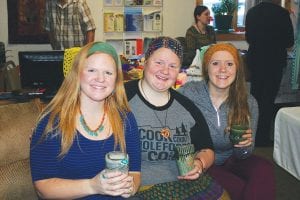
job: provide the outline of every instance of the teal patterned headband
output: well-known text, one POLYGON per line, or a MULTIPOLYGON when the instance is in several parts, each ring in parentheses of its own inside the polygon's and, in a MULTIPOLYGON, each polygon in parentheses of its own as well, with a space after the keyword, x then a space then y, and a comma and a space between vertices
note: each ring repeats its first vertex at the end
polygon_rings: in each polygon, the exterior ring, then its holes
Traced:
POLYGON ((146 61, 157 49, 162 48, 162 47, 167 48, 173 51, 179 58, 182 63, 183 57, 183 48, 181 44, 178 40, 168 37, 162 37, 155 38, 150 44, 147 51, 146 50, 145 57, 146 61))

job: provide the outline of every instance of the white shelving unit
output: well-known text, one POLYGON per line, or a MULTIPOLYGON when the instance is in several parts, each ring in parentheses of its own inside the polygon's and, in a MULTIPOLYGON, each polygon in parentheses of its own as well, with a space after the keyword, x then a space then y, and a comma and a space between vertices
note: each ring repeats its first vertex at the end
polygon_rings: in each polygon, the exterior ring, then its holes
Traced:
POLYGON ((139 0, 104 0, 103 7, 103 30, 104 40, 112 44, 117 50, 119 54, 127 55, 125 51, 125 41, 138 39, 142 40, 145 38, 152 38, 157 37, 162 35, 163 23, 163 0, 143 0, 143 5, 134 5, 135 3, 139 3, 139 0), (134 18, 130 21, 128 18, 128 16, 134 18), (122 22, 122 16, 123 14, 123 21, 122 22), (123 23, 123 28, 121 23, 123 23))

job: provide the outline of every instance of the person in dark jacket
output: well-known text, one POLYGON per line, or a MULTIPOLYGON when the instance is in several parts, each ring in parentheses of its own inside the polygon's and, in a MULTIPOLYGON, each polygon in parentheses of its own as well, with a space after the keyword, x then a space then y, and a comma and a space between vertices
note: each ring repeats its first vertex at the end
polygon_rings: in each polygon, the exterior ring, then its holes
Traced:
POLYGON ((294 36, 292 23, 288 11, 280 6, 279 0, 265 0, 249 10, 246 16, 246 21, 245 25, 246 31, 246 39, 249 45, 247 56, 247 62, 251 75, 251 93, 257 100, 259 107, 259 115, 258 128, 256 138, 256 146, 264 146, 272 144, 270 140, 270 130, 271 124, 274 114, 274 104, 280 85, 283 73, 283 69, 287 64, 286 60, 287 56, 287 48, 293 47, 294 41, 294 36))

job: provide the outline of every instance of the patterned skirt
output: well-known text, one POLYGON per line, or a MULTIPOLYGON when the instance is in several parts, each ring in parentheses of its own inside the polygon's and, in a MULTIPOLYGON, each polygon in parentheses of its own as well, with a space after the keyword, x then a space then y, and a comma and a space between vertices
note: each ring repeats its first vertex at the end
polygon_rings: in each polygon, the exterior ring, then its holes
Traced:
POLYGON ((218 184, 212 177, 207 174, 203 174, 201 177, 195 180, 182 180, 171 182, 157 184, 150 187, 146 186, 147 190, 142 188, 132 199, 148 200, 231 200, 228 194, 223 187, 218 184))

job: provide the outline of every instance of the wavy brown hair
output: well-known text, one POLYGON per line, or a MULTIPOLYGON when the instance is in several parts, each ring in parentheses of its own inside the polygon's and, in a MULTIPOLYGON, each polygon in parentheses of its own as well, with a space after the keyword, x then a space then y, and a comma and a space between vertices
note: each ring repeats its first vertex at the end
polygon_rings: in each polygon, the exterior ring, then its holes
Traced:
POLYGON ((219 44, 214 44, 209 47, 206 51, 203 57, 202 74, 204 78, 207 82, 209 81, 208 70, 209 63, 212 56, 215 52, 220 51, 226 51, 230 53, 233 57, 235 63, 237 67, 236 77, 229 89, 229 93, 228 97, 226 101, 229 107, 228 118, 227 126, 230 127, 234 124, 244 124, 250 126, 250 114, 249 107, 247 99, 248 99, 248 93, 245 76, 244 63, 241 57, 239 52, 232 44, 228 43, 217 43, 219 44))
MULTIPOLYGON (((57 93, 38 118, 39 121, 49 115, 49 120, 43 135, 44 137, 52 131, 60 131, 57 133, 61 134, 61 151, 59 156, 65 155, 68 151, 73 143, 76 133, 76 121, 80 108, 80 95, 81 91, 80 86, 80 75, 82 72, 85 65, 85 62, 88 57, 88 50, 96 43, 89 43, 81 49, 75 58, 71 69, 69 73, 65 78, 60 88, 57 93)), ((119 144, 121 149, 124 153, 126 150, 124 132, 124 125, 123 121, 126 120, 126 113, 130 111, 123 83, 123 76, 121 67, 119 61, 116 64, 117 71, 116 86, 113 93, 105 99, 104 109, 107 113, 109 121, 112 127, 113 134, 115 141, 115 147, 119 144)))

